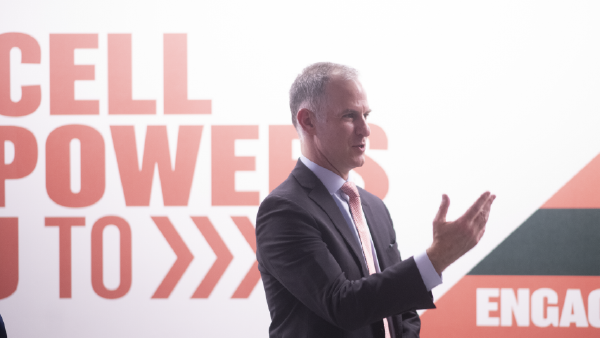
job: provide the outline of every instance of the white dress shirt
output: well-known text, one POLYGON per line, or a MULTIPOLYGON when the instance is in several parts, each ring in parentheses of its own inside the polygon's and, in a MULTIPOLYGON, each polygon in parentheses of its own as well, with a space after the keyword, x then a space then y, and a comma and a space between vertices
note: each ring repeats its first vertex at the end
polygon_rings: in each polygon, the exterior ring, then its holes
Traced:
MULTIPOLYGON (((309 160, 309 159, 301 155, 300 159, 304 165, 308 167, 320 180, 324 185, 334 200, 340 210, 348 225, 351 229, 357 242, 360 244, 359 236, 349 208, 349 198, 341 189, 342 185, 346 182, 343 178, 329 170, 324 168, 309 160)), ((413 257, 428 292, 436 286, 442 283, 442 277, 438 275, 433 266, 425 251, 413 257)), ((381 272, 375 248, 373 244, 370 232, 368 234, 370 238, 373 257, 375 261, 375 267, 377 272, 381 272)), ((365 220, 364 212, 361 206, 361 211, 362 215, 365 220)), ((349 174, 349 181, 353 181, 351 176, 349 174)))

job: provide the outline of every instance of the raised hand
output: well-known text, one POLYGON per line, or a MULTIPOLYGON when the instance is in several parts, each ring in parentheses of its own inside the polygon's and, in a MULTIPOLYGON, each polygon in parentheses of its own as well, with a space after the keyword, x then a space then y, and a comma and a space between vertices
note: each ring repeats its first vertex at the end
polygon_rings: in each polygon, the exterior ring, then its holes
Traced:
POLYGON ((433 243, 427 250, 427 254, 434 267, 439 274, 455 261, 475 246, 484 234, 492 203, 496 196, 485 191, 477 200, 461 217, 452 222, 446 222, 446 216, 450 202, 449 197, 444 194, 442 200, 439 210, 433 222, 433 243))

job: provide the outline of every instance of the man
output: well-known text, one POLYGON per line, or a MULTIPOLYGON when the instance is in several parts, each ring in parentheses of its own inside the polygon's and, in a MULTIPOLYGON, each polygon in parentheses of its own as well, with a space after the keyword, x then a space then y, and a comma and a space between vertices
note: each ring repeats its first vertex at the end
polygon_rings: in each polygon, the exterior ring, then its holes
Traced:
POLYGON ((5 329, 5 325, 1 316, 0 314, 0 338, 7 338, 7 334, 5 329))
POLYGON ((348 182, 350 170, 363 165, 366 142, 370 132, 367 120, 370 110, 365 92, 353 68, 330 63, 317 63, 308 67, 297 77, 290 91, 290 104, 293 123, 300 136, 302 156, 289 177, 262 202, 257 217, 257 257, 272 320, 270 337, 419 337, 420 323, 416 309, 435 308, 430 290, 441 282, 442 271, 476 244, 483 234, 494 195, 485 192, 464 215, 453 223, 444 221, 450 201, 445 194, 433 225, 434 239, 430 248, 420 255, 401 261, 389 212, 380 199, 348 182))

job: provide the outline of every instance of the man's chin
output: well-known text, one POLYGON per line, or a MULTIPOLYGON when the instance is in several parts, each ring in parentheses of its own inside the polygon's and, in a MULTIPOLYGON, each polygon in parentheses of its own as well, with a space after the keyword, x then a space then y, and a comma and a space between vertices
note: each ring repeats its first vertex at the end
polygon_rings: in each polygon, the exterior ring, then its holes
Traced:
POLYGON ((353 168, 363 167, 362 166, 364 165, 365 161, 364 155, 359 158, 354 160, 353 163, 353 168))

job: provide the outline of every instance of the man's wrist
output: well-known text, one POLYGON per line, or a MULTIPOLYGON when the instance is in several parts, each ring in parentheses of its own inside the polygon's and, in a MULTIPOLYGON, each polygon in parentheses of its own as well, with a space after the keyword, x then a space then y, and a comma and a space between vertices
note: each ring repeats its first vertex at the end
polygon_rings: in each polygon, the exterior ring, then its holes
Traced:
POLYGON ((447 268, 448 265, 444 264, 443 259, 432 247, 430 247, 425 251, 430 261, 437 273, 441 276, 443 271, 447 268))
POLYGON ((414 256, 414 260, 420 273, 422 279, 427 290, 429 291, 438 285, 442 283, 442 279, 441 275, 435 269, 433 265, 426 252, 425 251, 414 256))

